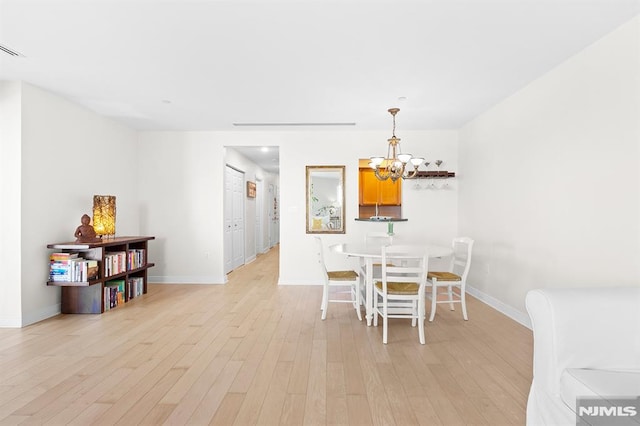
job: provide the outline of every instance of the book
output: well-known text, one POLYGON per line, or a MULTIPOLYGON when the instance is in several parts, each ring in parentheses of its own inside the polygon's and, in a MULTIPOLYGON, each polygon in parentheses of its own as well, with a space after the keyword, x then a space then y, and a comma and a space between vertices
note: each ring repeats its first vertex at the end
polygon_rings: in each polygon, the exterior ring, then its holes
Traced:
POLYGON ((98 279, 99 275, 99 262, 96 260, 87 260, 86 262, 87 266, 86 279, 88 281, 98 279))
POLYGON ((63 252, 57 252, 59 253, 54 253, 50 254, 50 260, 55 261, 67 261, 71 259, 74 259, 79 257, 79 253, 75 252, 71 253, 70 251, 69 253, 63 252))

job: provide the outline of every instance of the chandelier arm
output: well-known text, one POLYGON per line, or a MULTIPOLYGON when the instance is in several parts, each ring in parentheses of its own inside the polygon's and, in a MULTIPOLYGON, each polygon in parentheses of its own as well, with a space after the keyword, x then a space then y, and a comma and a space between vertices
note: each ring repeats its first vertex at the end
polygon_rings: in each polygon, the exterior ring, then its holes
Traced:
POLYGON ((414 170, 410 172, 407 172, 405 176, 405 174, 402 175, 403 179, 413 179, 417 176, 418 170, 418 166, 414 166, 414 170))
POLYGON ((390 176, 390 174, 389 173, 383 174, 380 173, 380 168, 377 167, 374 171, 376 178, 377 178, 382 181, 383 181, 387 180, 390 176))

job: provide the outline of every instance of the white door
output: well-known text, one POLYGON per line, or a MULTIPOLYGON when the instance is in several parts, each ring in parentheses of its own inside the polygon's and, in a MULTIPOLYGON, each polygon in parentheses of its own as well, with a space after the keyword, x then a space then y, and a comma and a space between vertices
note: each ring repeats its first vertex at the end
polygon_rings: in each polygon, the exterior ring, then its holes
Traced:
POLYGON ((224 191, 224 268, 226 274, 232 270, 233 233, 233 193, 232 189, 233 175, 233 169, 227 166, 225 170, 224 191))
POLYGON ((225 214, 224 222, 225 230, 224 236, 225 250, 225 274, 236 268, 244 264, 245 259, 244 252, 244 190, 243 186, 244 180, 244 173, 227 166, 225 172, 225 204, 224 208, 225 214))
POLYGON ((244 180, 244 173, 234 170, 232 190, 233 192, 233 243, 232 268, 234 269, 244 264, 244 240, 244 190, 243 186, 244 180))

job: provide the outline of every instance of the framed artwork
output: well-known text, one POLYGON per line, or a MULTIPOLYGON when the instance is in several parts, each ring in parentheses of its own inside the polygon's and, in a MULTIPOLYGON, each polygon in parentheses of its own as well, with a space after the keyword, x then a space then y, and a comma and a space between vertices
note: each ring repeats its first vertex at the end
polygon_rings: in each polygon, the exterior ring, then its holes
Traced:
POLYGON ((247 181, 247 197, 251 198, 255 198, 256 196, 256 184, 255 182, 247 181))

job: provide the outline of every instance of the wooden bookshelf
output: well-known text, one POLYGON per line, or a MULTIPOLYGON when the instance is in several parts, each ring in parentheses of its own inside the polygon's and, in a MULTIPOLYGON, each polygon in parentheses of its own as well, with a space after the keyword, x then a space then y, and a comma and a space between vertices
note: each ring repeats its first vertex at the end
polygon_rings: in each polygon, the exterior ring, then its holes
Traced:
POLYGON ((99 271, 97 279, 84 282, 70 281, 47 281, 47 285, 61 287, 61 312, 67 314, 78 314, 82 313, 99 314, 108 310, 110 306, 105 306, 105 289, 113 280, 124 280, 125 286, 123 301, 128 302, 131 298, 127 283, 135 279, 142 282, 142 294, 147 294, 147 270, 155 264, 148 261, 148 241, 156 238, 152 236, 133 236, 129 237, 121 237, 109 238, 97 243, 80 243, 72 242, 48 244, 47 248, 66 253, 77 252, 88 258, 98 260, 99 264, 99 271), (122 251, 126 254, 121 270, 106 266, 108 261, 111 266, 111 256, 122 251), (131 264, 128 260, 128 252, 144 250, 144 262, 139 264, 131 264))

